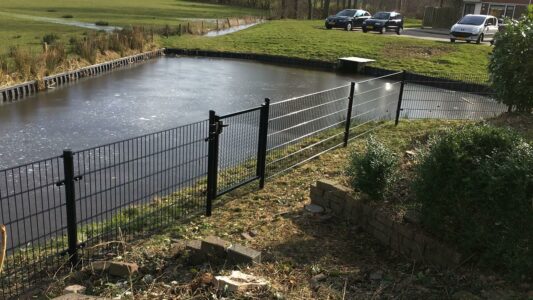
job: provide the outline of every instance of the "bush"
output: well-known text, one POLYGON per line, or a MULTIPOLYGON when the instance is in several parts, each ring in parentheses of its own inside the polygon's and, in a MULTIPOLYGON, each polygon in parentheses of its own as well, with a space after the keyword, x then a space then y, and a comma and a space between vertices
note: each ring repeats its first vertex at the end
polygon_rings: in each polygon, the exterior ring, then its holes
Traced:
POLYGON ((43 54, 43 57, 48 74, 52 74, 64 61, 66 58, 67 54, 65 48, 65 46, 61 43, 56 43, 49 47, 49 48, 47 52, 43 54))
POLYGON ((347 170, 347 174, 350 179, 350 183, 352 187, 365 193, 375 200, 380 200, 384 198, 391 187, 396 178, 398 161, 397 157, 381 143, 375 140, 374 136, 370 136, 367 140, 365 153, 352 152, 347 170))
POLYGON ((495 37, 495 46, 492 54, 490 60, 489 68, 491 76, 492 85, 496 93, 496 97, 498 101, 516 109, 518 111, 529 112, 533 110, 533 71, 533 34, 533 5, 529 7, 530 13, 519 20, 509 20, 509 23, 503 31, 497 33, 495 37))
POLYGON ((59 36, 57 34, 51 33, 50 34, 46 34, 42 39, 43 42, 49 44, 49 45, 52 44, 58 40, 59 40, 59 36))
POLYGON ((73 18, 73 15, 63 15, 62 18, 73 18))
POLYGON ((96 21, 95 24, 97 26, 108 26, 109 24, 108 22, 104 21, 96 21))
POLYGON ((466 255, 475 254, 482 264, 517 275, 527 275, 533 268, 533 147, 515 133, 505 129, 482 125, 470 125, 455 131, 449 131, 432 138, 428 148, 416 170, 417 175, 413 186, 417 199, 421 204, 421 220, 424 227, 434 234, 455 245, 466 255))
POLYGON ((92 37, 86 37, 80 40, 76 40, 74 45, 73 46, 73 51, 81 57, 93 64, 96 62, 97 52, 97 44, 92 37))

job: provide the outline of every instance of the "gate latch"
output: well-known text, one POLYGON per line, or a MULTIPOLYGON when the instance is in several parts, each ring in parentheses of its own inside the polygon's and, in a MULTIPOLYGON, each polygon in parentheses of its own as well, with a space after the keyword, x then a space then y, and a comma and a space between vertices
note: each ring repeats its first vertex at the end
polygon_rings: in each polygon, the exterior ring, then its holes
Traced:
POLYGON ((214 137, 221 134, 223 130, 224 127, 228 127, 230 125, 228 124, 223 124, 223 121, 221 120, 218 121, 209 127, 212 127, 210 128, 209 137, 204 140, 206 141, 213 140, 214 137))

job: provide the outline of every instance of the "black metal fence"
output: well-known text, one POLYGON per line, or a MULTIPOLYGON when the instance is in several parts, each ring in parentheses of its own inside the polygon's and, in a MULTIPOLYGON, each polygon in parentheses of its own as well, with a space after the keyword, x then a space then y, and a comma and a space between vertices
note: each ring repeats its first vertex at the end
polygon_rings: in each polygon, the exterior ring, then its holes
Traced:
POLYGON ((272 103, 267 98, 262 106, 231 114, 220 116, 211 110, 208 120, 93 148, 75 152, 67 150, 60 156, 0 171, 0 224, 6 224, 8 235, 8 255, 3 272, 0 276, 0 298, 10 298, 73 267, 77 267, 90 257, 90 249, 96 244, 133 233, 148 232, 184 218, 202 213, 211 214, 213 199, 256 180, 262 188, 266 179, 287 171, 333 149, 347 145, 349 141, 385 125, 383 121, 404 118, 478 118, 502 112, 505 108, 491 100, 491 91, 466 86, 453 81, 433 80, 400 72, 315 93, 272 103), (453 103, 462 103, 456 110, 453 103), (463 104, 467 100, 473 104, 463 104))

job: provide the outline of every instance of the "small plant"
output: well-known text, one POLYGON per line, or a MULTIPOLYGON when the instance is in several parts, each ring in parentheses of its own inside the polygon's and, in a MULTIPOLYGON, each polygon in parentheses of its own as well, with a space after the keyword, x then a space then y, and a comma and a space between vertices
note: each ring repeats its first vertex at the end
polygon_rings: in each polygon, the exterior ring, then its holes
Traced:
POLYGON ((63 15, 62 18, 64 18, 68 19, 73 18, 73 15, 67 14, 68 15, 63 15))
POLYGON ((95 24, 97 26, 108 26, 109 24, 108 22, 104 21, 96 21, 95 24))
POLYGON ((421 204, 421 220, 424 227, 445 240, 455 245, 466 255, 475 254, 484 265, 521 276, 530 274, 533 267, 533 172, 533 147, 514 132, 506 129, 483 125, 470 125, 458 130, 445 132, 433 137, 417 168, 414 189, 417 199, 421 204))
POLYGON ((46 34, 42 39, 42 41, 43 43, 52 44, 58 40, 59 40, 59 36, 57 34, 51 33, 50 34, 46 34))
POLYGON ((67 55, 65 48, 65 47, 62 43, 58 43, 56 42, 50 47, 49 48, 47 52, 43 54, 43 57, 45 64, 48 75, 49 74, 53 73, 63 62, 65 59, 67 55))
POLYGON ((356 151, 352 152, 347 170, 347 174, 350 179, 350 183, 352 187, 365 193, 375 200, 382 200, 389 191, 396 178, 398 162, 397 156, 372 136, 367 139, 365 152, 361 153, 356 151))

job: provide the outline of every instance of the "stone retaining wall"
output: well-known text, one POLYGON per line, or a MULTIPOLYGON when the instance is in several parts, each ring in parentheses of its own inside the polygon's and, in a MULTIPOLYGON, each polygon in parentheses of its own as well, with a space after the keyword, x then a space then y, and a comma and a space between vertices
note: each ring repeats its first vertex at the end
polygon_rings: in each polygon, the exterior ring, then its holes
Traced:
POLYGON ((443 267, 451 267, 456 266, 461 263, 461 257, 459 253, 424 233, 414 225, 402 223, 392 220, 389 216, 378 211, 372 207, 353 197, 350 189, 346 187, 329 180, 321 180, 310 187, 310 197, 313 204, 319 205, 327 209, 331 210, 334 215, 347 221, 361 226, 365 231, 372 235, 383 244, 400 253, 401 253, 414 260, 443 267))

